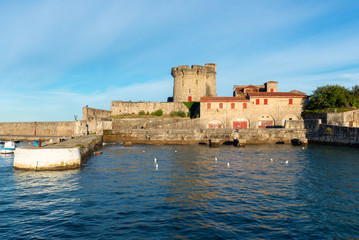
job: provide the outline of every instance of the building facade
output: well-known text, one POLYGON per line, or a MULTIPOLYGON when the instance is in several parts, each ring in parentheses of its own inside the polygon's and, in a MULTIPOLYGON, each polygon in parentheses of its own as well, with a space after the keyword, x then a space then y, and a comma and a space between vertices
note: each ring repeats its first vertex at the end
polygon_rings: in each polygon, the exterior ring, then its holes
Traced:
POLYGON ((286 120, 297 120, 301 119, 301 114, 308 101, 308 96, 303 93, 293 92, 277 92, 277 82, 268 82, 264 85, 258 86, 249 85, 245 86, 234 86, 234 97, 202 97, 200 101, 200 115, 203 128, 231 128, 235 129, 258 128, 265 128, 277 126, 284 126, 286 120))

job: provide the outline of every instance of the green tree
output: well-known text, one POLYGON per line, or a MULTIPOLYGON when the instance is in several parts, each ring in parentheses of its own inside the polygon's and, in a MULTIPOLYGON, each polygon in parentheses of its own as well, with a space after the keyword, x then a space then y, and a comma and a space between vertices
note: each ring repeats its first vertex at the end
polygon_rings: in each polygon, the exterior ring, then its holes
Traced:
POLYGON ((308 110, 318 110, 332 108, 338 108, 354 106, 353 101, 353 96, 351 92, 347 89, 341 86, 337 85, 325 85, 327 86, 319 87, 315 90, 310 98, 310 101, 307 107, 308 110))
POLYGON ((353 100, 353 106, 358 107, 359 109, 359 85, 355 85, 354 87, 353 85, 351 92, 353 100))

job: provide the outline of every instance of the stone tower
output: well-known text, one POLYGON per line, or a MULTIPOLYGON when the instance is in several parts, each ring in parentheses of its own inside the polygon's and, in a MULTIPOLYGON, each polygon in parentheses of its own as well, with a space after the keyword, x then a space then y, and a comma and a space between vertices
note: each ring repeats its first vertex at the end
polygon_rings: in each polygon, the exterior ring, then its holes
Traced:
POLYGON ((174 78, 173 101, 176 102, 199 101, 202 96, 217 96, 216 89, 216 64, 208 63, 204 66, 196 65, 192 65, 191 68, 187 65, 184 65, 172 68, 171 74, 174 78))

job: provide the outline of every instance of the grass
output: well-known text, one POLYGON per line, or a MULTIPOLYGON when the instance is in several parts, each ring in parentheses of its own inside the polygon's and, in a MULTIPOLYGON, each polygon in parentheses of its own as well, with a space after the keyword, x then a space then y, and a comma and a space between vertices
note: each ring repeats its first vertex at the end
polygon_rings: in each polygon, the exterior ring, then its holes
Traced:
POLYGON ((135 114, 132 114, 128 115, 111 115, 110 118, 118 119, 129 118, 174 118, 176 117, 180 118, 182 117, 176 116, 172 117, 169 115, 156 116, 152 115, 141 115, 135 114))

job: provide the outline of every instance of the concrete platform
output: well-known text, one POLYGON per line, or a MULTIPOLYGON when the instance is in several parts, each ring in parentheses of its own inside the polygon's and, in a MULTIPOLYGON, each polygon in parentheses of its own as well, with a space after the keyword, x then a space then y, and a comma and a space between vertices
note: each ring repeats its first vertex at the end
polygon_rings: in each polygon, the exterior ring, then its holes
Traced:
POLYGON ((102 136, 90 135, 88 136, 84 136, 54 144, 46 143, 40 147, 36 146, 29 146, 17 148, 15 152, 14 162, 13 166, 15 169, 32 170, 38 171, 39 170, 63 170, 80 168, 81 164, 85 162, 92 153, 102 147, 102 136))

